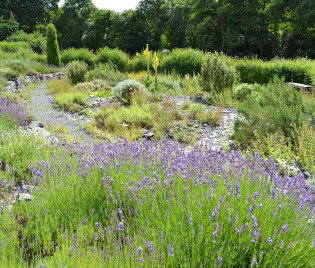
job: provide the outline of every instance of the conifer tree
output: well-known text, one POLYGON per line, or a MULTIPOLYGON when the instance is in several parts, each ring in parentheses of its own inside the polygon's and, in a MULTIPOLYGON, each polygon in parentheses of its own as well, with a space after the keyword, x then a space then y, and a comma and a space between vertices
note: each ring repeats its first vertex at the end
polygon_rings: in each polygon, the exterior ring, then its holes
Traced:
POLYGON ((57 39, 57 33, 54 25, 53 24, 49 24, 47 27, 46 37, 47 41, 47 62, 48 64, 52 64, 57 66, 60 67, 61 63, 61 59, 60 54, 59 47, 57 39))

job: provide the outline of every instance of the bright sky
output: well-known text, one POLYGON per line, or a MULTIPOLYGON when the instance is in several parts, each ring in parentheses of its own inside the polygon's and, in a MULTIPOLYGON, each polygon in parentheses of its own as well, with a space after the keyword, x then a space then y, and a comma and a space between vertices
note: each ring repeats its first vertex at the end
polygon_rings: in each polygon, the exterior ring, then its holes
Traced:
MULTIPOLYGON (((119 12, 130 9, 135 9, 140 0, 92 0, 92 1, 96 7, 103 9, 110 9, 119 12)), ((64 2, 64 0, 61 0, 59 4, 60 7, 64 2)))

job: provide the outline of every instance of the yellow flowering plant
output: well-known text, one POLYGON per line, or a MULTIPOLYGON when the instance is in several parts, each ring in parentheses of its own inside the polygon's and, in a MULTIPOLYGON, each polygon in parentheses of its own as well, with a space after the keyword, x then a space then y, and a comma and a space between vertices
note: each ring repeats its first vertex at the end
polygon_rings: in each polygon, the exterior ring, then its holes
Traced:
POLYGON ((155 91, 157 91, 158 84, 157 83, 157 69, 159 65, 159 60, 157 56, 156 52, 154 52, 153 60, 153 64, 152 65, 155 71, 155 91))
POLYGON ((150 78, 149 75, 149 67, 150 53, 149 48, 147 43, 146 45, 146 49, 144 50, 144 54, 145 58, 147 61, 147 80, 148 82, 150 78))

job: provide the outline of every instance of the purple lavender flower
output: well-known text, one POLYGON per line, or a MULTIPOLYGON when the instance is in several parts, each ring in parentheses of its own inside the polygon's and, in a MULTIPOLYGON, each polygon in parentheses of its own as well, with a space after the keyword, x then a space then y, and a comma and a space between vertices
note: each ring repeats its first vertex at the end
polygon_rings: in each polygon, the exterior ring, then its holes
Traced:
POLYGON ((269 245, 272 245, 273 242, 271 238, 269 236, 267 240, 267 241, 269 245))
POLYGON ((170 257, 173 257, 174 255, 174 250, 172 246, 171 245, 170 243, 168 246, 168 252, 170 257))
POLYGON ((142 253, 142 248, 143 247, 139 246, 138 251, 138 256, 140 257, 142 253))

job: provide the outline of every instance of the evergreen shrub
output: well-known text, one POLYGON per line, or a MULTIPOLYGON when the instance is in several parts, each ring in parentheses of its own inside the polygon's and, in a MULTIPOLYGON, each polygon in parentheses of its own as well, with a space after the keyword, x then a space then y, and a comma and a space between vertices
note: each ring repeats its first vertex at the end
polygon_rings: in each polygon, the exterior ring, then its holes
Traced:
POLYGON ((48 64, 52 64, 57 66, 60 67, 61 63, 61 59, 60 54, 59 47, 57 39, 57 33, 54 25, 53 24, 49 24, 47 27, 47 33, 46 31, 47 39, 47 62, 48 64))

